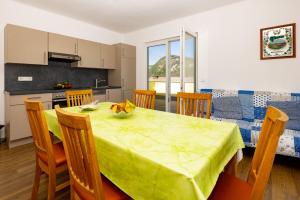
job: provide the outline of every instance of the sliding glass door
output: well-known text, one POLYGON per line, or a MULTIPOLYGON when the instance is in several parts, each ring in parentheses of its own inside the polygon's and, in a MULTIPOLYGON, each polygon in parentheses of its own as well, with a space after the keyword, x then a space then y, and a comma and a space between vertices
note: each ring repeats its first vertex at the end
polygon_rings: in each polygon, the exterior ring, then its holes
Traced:
POLYGON ((153 43, 148 45, 147 49, 148 65, 147 63, 148 77, 148 89, 152 90, 156 90, 157 94, 156 98, 156 102, 155 109, 163 111, 176 112, 176 96, 177 92, 183 91, 188 92, 195 92, 195 82, 196 66, 197 62, 196 57, 196 36, 185 31, 182 31, 180 36, 165 40, 153 43))
POLYGON ((193 33, 182 30, 181 37, 181 59, 180 57, 182 72, 183 74, 181 84, 182 82, 182 91, 189 92, 195 92, 196 70, 196 66, 197 62, 196 57, 196 42, 197 36, 193 33))
POLYGON ((156 97, 155 108, 158 110, 165 111, 166 109, 166 94, 167 76, 166 69, 167 63, 166 65, 167 58, 166 53, 167 55, 167 45, 165 44, 157 44, 159 45, 149 46, 147 50, 148 52, 148 89, 151 90, 155 90, 157 94, 156 97))
POLYGON ((180 40, 178 39, 176 40, 170 41, 168 42, 169 48, 169 82, 168 87, 169 85, 168 96, 168 100, 167 105, 168 109, 165 111, 169 111, 175 113, 176 111, 176 94, 181 91, 182 91, 181 86, 181 76, 180 57, 180 40))

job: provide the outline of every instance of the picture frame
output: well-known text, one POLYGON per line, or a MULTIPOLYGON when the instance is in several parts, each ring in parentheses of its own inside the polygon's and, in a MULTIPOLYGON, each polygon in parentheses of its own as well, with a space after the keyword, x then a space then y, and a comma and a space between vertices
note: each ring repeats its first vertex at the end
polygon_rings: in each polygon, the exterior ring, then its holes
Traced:
POLYGON ((263 60, 271 59, 292 58, 296 58, 296 23, 290 23, 292 24, 288 24, 276 26, 265 28, 260 29, 260 59, 263 60))

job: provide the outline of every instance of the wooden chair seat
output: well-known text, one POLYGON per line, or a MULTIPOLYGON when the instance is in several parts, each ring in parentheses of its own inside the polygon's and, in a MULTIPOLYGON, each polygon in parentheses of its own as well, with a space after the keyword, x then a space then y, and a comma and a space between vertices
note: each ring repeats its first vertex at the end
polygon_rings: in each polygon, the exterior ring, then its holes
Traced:
MULTIPOLYGON (((67 163, 63 146, 64 145, 60 142, 61 143, 53 144, 53 147, 54 159, 56 166, 64 165, 62 164, 67 164, 67 163)), ((48 157, 47 153, 40 151, 37 153, 40 159, 47 165, 48 165, 48 157)))
MULTIPOLYGON (((101 176, 102 185, 104 194, 105 200, 121 200, 130 199, 128 196, 119 189, 112 183, 106 178, 103 176, 101 176)), ((93 194, 92 194, 86 190, 83 190, 82 187, 80 187, 78 183, 74 183, 74 189, 79 197, 83 200, 96 200, 96 199, 93 194)))
POLYGON ((211 196, 210 195, 209 200, 242 200, 240 199, 246 200, 250 200, 252 190, 252 186, 246 182, 234 176, 230 175, 226 173, 222 173, 220 176, 214 189, 211 196))

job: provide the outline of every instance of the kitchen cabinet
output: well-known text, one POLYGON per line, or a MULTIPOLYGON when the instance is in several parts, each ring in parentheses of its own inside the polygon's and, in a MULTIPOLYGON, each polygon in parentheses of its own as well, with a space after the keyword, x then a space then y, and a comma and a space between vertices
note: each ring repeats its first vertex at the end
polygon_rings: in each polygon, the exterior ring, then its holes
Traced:
POLYGON ((116 61, 117 65, 116 69, 110 70, 108 72, 108 77, 109 85, 116 86, 121 86, 122 90, 122 100, 131 99, 130 97, 130 93, 132 93, 136 88, 136 64, 135 51, 135 47, 127 44, 117 44, 116 47, 116 61))
POLYGON ((47 65, 48 63, 48 33, 41 31, 23 27, 9 24, 5 28, 5 63, 21 63, 26 64, 47 65))
POLYGON ((79 39, 78 42, 78 54, 81 58, 81 61, 78 62, 78 67, 91 68, 101 68, 101 59, 100 57, 101 53, 101 49, 100 44, 95 42, 84 40, 79 39))
POLYGON ((120 88, 116 88, 118 89, 107 89, 106 92, 106 101, 110 102, 114 102, 117 103, 122 101, 122 89, 120 88))
POLYGON ((131 89, 129 90, 122 90, 122 95, 123 101, 127 100, 132 101, 133 90, 131 89))
POLYGON ((115 69, 116 67, 116 47, 115 45, 111 45, 101 44, 101 59, 102 63, 101 64, 101 68, 110 69, 115 69))
POLYGON ((136 47, 131 45, 125 44, 121 44, 120 46, 121 50, 121 54, 122 58, 136 58, 136 47))
POLYGON ((49 33, 49 52, 61 53, 66 54, 71 54, 76 55, 78 54, 77 43, 77 39, 72 37, 67 36, 53 33, 49 33))
POLYGON ((32 141, 31 138, 32 134, 31 131, 27 117, 27 115, 24 103, 24 98, 26 97, 29 99, 38 100, 42 102, 43 102, 45 110, 46 109, 52 109, 52 94, 49 93, 45 94, 18 95, 16 95, 12 96, 8 94, 10 93, 6 93, 5 96, 6 103, 5 101, 6 107, 5 113, 6 118, 5 120, 6 124, 6 128, 8 139, 9 148, 23 144, 25 144, 32 141))
POLYGON ((95 96, 94 94, 94 99, 95 101, 104 102, 106 101, 106 94, 96 94, 95 96))
POLYGON ((122 58, 121 63, 121 85, 124 90, 135 89, 136 85, 136 60, 131 58, 122 58))

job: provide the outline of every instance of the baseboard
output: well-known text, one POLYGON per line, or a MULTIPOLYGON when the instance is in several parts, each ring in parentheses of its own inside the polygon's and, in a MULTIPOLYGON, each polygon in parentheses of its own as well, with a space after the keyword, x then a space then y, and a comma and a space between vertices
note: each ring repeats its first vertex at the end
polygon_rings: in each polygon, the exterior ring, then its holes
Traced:
POLYGON ((28 138, 18 139, 20 140, 9 141, 8 144, 9 148, 12 148, 26 144, 32 143, 33 141, 32 137, 26 137, 28 138))

